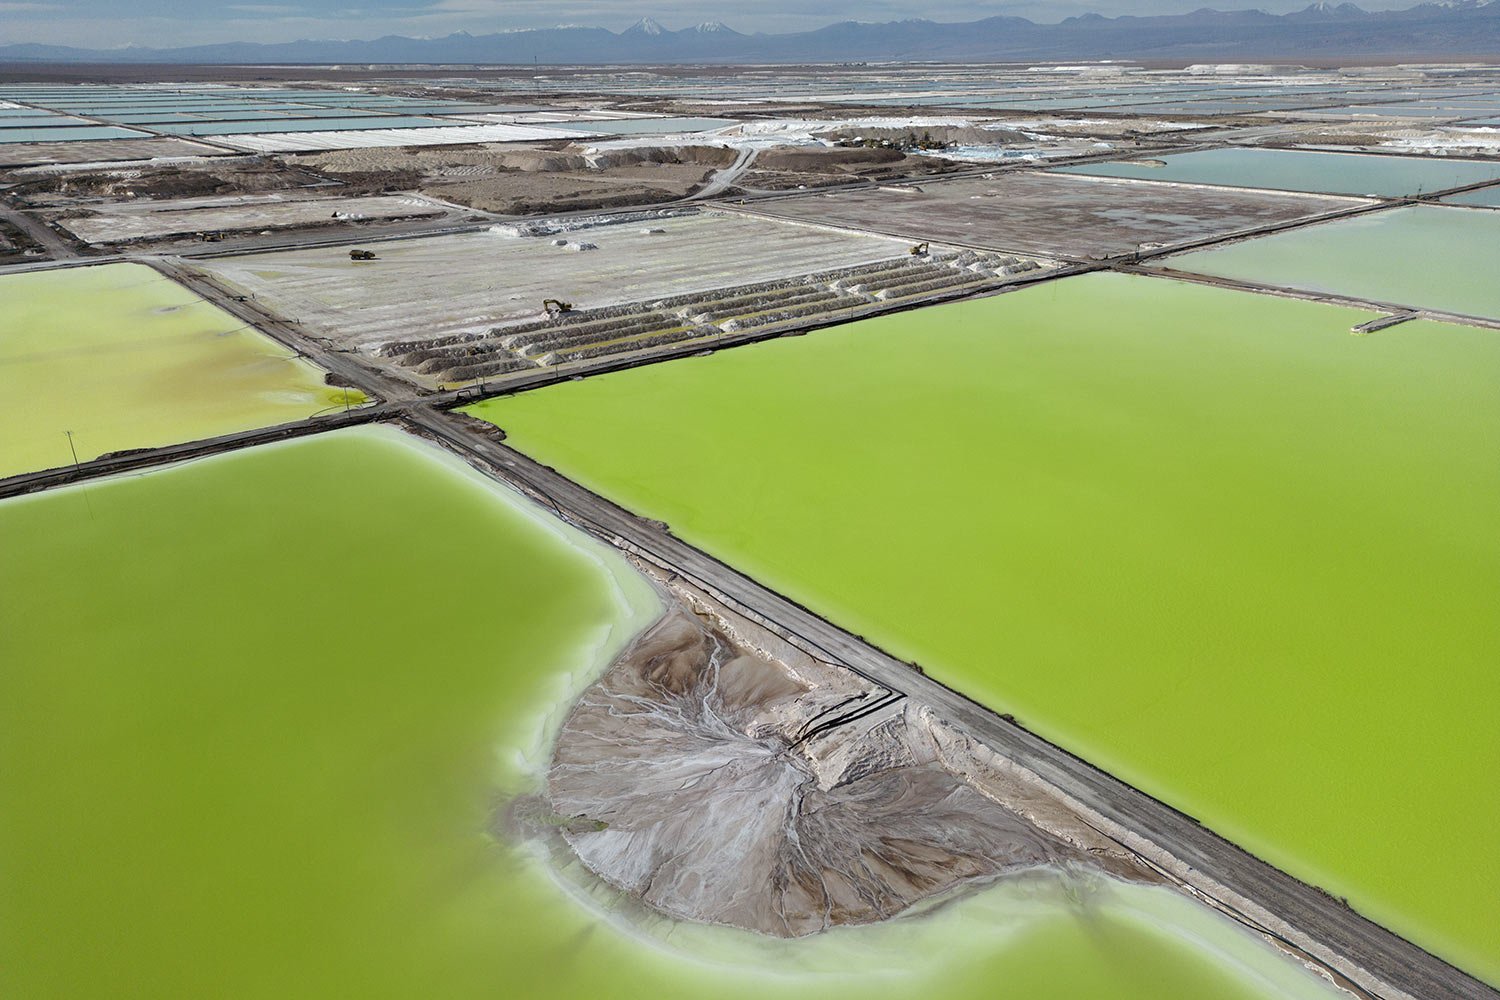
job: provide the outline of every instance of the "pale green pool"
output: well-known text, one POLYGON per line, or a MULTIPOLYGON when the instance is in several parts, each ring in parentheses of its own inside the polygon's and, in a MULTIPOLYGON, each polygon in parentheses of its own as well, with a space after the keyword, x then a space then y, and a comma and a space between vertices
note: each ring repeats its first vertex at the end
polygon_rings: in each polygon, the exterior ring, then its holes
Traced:
POLYGON ((1148 278, 1101 273, 1055 281, 994 297, 883 317, 796 338, 572 382, 471 408, 504 428, 513 444, 803 603, 1173 805, 1275 864, 1352 901, 1359 910, 1479 975, 1500 983, 1500 943, 1492 932, 1500 866, 1489 846, 1500 823, 1497 740, 1500 564, 1500 337, 1490 330, 1417 322, 1359 338, 1348 331, 1376 313, 1148 278))
POLYGON ((527 844, 504 844, 485 833, 495 805, 536 784, 551 730, 575 693, 659 608, 655 594, 613 551, 591 542, 449 457, 387 428, 363 428, 240 453, 143 475, 0 502, 0 871, 0 995, 30 999, 231 997, 241 1000, 576 998, 986 998, 1008 995, 1065 1000, 1267 999, 1326 997, 1322 984, 1244 931, 1175 893, 1035 872, 918 917, 793 943, 634 913, 571 866, 550 866, 527 844))
POLYGON ((1451 204, 1500 208, 1500 184, 1442 198, 1443 202, 1451 204))
POLYGON ((1420 194, 1500 178, 1500 162, 1456 159, 1443 157, 1382 155, 1243 148, 1237 147, 1190 152, 1137 161, 1115 161, 1056 168, 1058 172, 1308 192, 1389 197, 1420 194))
MULTIPOLYGON (((111 264, 0 276, 0 477, 71 464, 68 430, 80 461, 122 449, 158 446, 298 420, 346 404, 345 391, 324 385, 322 369, 292 357, 289 350, 142 264, 111 264)), ((364 397, 348 389, 348 403, 358 405, 364 397)))
POLYGON ((1500 320, 1500 213, 1436 206, 1410 206, 1302 228, 1164 259, 1161 264, 1172 269, 1500 320))

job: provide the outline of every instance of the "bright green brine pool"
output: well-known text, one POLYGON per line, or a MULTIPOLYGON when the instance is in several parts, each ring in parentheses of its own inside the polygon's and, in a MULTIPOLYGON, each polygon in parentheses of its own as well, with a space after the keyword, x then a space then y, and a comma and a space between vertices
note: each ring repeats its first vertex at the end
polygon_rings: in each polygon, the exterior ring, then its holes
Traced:
MULTIPOLYGON (((345 390, 324 385, 321 370, 291 356, 290 351, 142 264, 111 264, 0 276, 0 477, 57 467, 89 459, 111 451, 165 445, 302 419, 316 412, 345 405, 345 390)), ((348 389, 348 403, 358 405, 364 397, 348 389)))
POLYGON ((590 542, 456 461, 386 428, 344 432, 0 503, 0 945, 0 996, 34 999, 231 997, 240 1000, 563 998, 984 998, 1277 1000, 1326 996, 1326 986, 1247 933, 1176 893, 1038 870, 920 915, 795 942, 670 921, 632 910, 562 857, 549 861, 537 846, 489 832, 497 805, 537 786, 552 730, 576 693, 661 607, 655 592, 612 551, 590 542))
POLYGON ((1148 278, 1106 274, 1069 278, 990 298, 878 318, 794 339, 597 377, 473 407, 506 430, 514 444, 803 603, 1184 811, 1278 866, 1350 899, 1358 909, 1476 974, 1500 983, 1500 941, 1493 933, 1500 867, 1489 847, 1500 818, 1492 777, 1498 772, 1500 580, 1500 333, 1417 321, 1363 337, 1349 331, 1376 313, 1148 278))

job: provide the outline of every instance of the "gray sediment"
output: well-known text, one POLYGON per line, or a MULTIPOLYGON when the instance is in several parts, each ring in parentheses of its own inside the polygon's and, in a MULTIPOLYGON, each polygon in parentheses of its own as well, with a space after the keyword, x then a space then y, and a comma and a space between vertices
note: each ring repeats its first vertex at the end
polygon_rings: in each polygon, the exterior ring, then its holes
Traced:
POLYGON ((1035 866, 1081 867, 1145 881, 1156 878, 1132 853, 1095 831, 1040 785, 917 703, 890 693, 846 669, 816 659, 679 582, 668 585, 668 609, 580 698, 561 727, 547 778, 547 805, 557 830, 588 869, 607 882, 667 915, 792 937, 893 917, 921 901, 1035 866))

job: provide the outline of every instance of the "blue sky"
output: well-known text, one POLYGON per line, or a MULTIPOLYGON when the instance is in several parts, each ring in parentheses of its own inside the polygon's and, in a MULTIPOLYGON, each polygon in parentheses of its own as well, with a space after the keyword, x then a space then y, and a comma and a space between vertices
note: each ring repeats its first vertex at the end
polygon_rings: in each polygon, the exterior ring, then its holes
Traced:
MULTIPOLYGON (((619 30, 648 14, 672 29, 717 19, 742 32, 808 30, 836 20, 884 21, 916 16, 945 21, 972 20, 1000 13, 1049 22, 1090 10, 1109 15, 1183 12, 1207 5, 1228 9, 1256 6, 1277 12, 1304 7, 1309 0, 1015 0, 831 0, 813 4, 800 0, 756 0, 731 6, 702 0, 0 0, 0 42, 43 42, 94 47, 114 47, 131 44, 163 47, 224 41, 282 41, 300 38, 371 38, 387 34, 439 36, 461 30, 477 33, 562 24, 583 24, 619 30)), ((1417 0, 1378 0, 1361 4, 1371 9, 1410 5, 1417 0)))

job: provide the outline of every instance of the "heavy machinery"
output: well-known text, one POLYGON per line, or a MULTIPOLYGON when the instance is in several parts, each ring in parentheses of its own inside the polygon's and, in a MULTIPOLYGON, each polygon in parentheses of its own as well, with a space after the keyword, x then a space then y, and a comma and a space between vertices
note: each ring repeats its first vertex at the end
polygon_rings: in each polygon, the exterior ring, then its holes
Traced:
POLYGON ((573 310, 573 304, 556 299, 549 298, 543 300, 543 306, 548 316, 554 318, 573 310))
POLYGON ((929 250, 929 243, 925 241, 910 247, 908 252, 912 256, 923 256, 927 254, 929 250))
POLYGON ((373 261, 378 259, 375 253, 371 251, 358 249, 353 249, 349 254, 351 261, 373 261))

